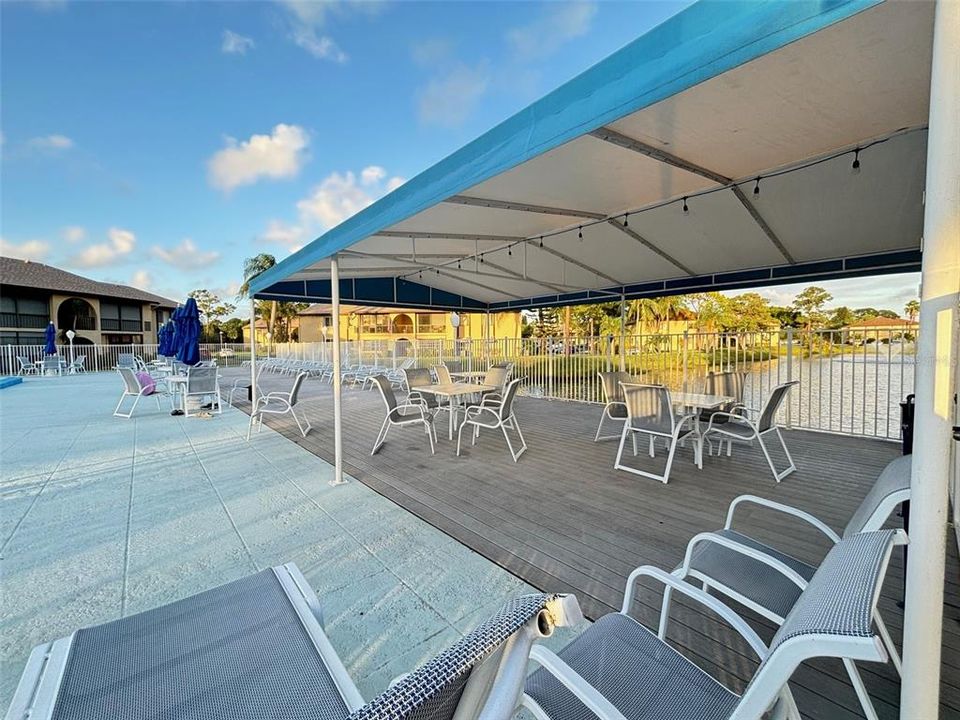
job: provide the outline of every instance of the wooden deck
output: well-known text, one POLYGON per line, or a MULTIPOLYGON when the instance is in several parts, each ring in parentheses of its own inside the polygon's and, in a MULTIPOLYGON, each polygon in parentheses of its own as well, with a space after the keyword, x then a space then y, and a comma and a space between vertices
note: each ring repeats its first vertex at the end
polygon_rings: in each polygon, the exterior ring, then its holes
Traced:
MULTIPOLYGON (((587 616, 594 618, 619 608, 627 574, 643 563, 671 569, 681 561, 688 539, 698 532, 722 527, 730 499, 750 492, 809 511, 840 531, 884 465, 899 453, 899 446, 886 442, 797 431, 784 433, 799 470, 776 485, 757 449, 735 448, 733 458, 705 457, 702 472, 694 467, 691 448, 680 450, 668 485, 613 470, 616 441, 592 442, 600 406, 521 398, 516 411, 530 449, 514 465, 501 436, 487 432, 458 459, 440 415, 437 455, 431 457, 425 435, 412 428, 392 429, 381 452, 371 458, 370 449, 385 413, 378 393, 344 390, 344 464, 347 473, 539 589, 576 593, 587 616)), ((716 618, 686 603, 675 604, 669 639, 713 675, 740 691, 756 665, 748 648, 716 618)), ((799 667, 791 684, 804 717, 828 720, 863 717, 840 662, 820 661, 799 667)), ((960 575, 955 542, 948 540, 941 705, 943 718, 960 716, 960 575)), ((314 427, 305 440, 290 420, 271 420, 268 424, 317 455, 333 462, 332 395, 328 385, 308 380, 302 392, 303 408, 314 427)), ((807 527, 761 510, 743 510, 735 526, 815 562, 827 548, 807 527)), ((881 718, 897 718, 900 684, 892 666, 861 663, 861 670, 881 718)), ((880 609, 898 644, 902 629, 902 557, 897 551, 880 600, 880 609)), ((651 584, 640 588, 632 613, 649 627, 656 628, 661 588, 651 584)), ((772 624, 739 607, 767 641, 773 634, 772 624)), ((263 389, 288 388, 292 379, 267 375, 263 389)), ((654 461, 638 457, 639 465, 660 469, 664 453, 654 461)))

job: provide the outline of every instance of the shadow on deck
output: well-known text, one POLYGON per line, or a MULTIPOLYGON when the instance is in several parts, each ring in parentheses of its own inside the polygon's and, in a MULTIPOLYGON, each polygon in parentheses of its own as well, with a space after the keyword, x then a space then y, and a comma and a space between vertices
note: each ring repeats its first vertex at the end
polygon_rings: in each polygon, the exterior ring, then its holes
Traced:
MULTIPOLYGON (((465 439, 462 457, 455 456, 455 441, 447 440, 445 414, 438 419, 438 451, 431 457, 425 434, 414 428, 393 428, 380 452, 371 458, 370 451, 385 412, 378 393, 344 389, 344 471, 542 591, 575 592, 587 616, 594 618, 620 608, 626 576, 633 568, 647 563, 671 570, 682 560, 687 541, 696 533, 722 527, 729 502, 739 494, 753 493, 809 511, 837 530, 841 530, 883 467, 900 452, 896 443, 799 431, 783 433, 799 470, 776 485, 758 448, 736 447, 732 458, 705 456, 703 471, 696 470, 691 447, 679 450, 668 485, 612 469, 617 441, 593 442, 600 406, 521 398, 516 409, 529 449, 514 465, 501 435, 485 431, 474 448, 465 439)), ((687 603, 675 602, 669 638, 705 669, 739 691, 756 666, 751 650, 715 617, 687 603)), ((804 717, 828 720, 863 717, 840 661, 825 660, 799 667, 791 684, 804 717)), ((960 587, 956 543, 948 539, 941 703, 943 717, 960 717, 960 587)), ((759 508, 738 510, 736 527, 815 563, 828 545, 809 527, 759 508)), ((302 389, 302 406, 314 427, 306 439, 301 437, 291 419, 267 420, 269 425, 315 454, 333 463, 332 395, 330 386, 309 380, 302 389)), ((892 666, 861 663, 861 671, 881 718, 898 717, 899 680, 892 666)), ((902 630, 903 558, 896 552, 880 601, 880 609, 898 645, 902 630)), ((651 585, 640 588, 631 613, 647 626, 656 629, 662 588, 651 585)), ((768 642, 774 631, 771 623, 736 605, 768 642)), ((288 389, 292 378, 265 375, 264 390, 288 389)), ((637 463, 659 471, 666 455, 660 450, 655 461, 640 455, 637 463)), ((239 408, 249 411, 249 403, 237 402, 239 408)))

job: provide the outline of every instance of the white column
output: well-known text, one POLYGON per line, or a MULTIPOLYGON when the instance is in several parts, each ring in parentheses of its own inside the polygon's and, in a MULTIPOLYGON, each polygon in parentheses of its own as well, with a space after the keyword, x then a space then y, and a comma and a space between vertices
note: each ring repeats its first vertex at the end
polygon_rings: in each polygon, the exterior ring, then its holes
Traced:
POLYGON ((925 194, 920 323, 916 360, 916 409, 911 487, 910 543, 905 603, 901 718, 938 718, 946 544, 948 508, 947 504, 952 445, 953 379, 957 364, 958 306, 960 299, 960 3, 940 0, 935 10, 925 194))
POLYGON ((620 318, 620 352, 619 369, 621 372, 625 372, 626 341, 626 304, 625 295, 621 295, 620 318))
POLYGON ((250 349, 251 353, 250 358, 251 386, 251 401, 255 404, 257 396, 257 390, 256 383, 257 379, 256 366, 256 337, 255 333, 256 325, 255 300, 252 296, 250 302, 250 309, 251 313, 250 324, 250 349))
POLYGON ((335 475, 330 484, 337 485, 345 483, 343 478, 342 457, 342 414, 341 391, 341 354, 340 331, 340 302, 338 257, 335 253, 331 259, 331 289, 333 346, 332 350, 333 358, 334 429, 335 461, 335 475))

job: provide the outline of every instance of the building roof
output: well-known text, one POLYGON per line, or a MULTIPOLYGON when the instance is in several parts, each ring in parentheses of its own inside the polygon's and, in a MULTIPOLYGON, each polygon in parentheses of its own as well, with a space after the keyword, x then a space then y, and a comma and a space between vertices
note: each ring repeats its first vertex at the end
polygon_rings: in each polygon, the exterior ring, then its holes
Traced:
POLYGON ((175 308, 178 303, 174 301, 137 288, 123 285, 92 280, 43 263, 0 256, 0 285, 6 285, 47 290, 65 294, 124 299, 153 304, 163 307, 175 308))
POLYGON ((868 318, 860 320, 845 326, 845 329, 876 328, 897 328, 914 327, 918 326, 918 322, 902 318, 891 318, 880 316, 868 318))

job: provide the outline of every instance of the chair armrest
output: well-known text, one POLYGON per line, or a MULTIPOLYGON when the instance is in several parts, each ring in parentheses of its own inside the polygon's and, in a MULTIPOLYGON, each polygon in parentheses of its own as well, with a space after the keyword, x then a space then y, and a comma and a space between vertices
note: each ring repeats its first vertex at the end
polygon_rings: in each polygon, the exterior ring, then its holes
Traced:
POLYGON ((683 563, 675 573, 682 573, 677 577, 684 577, 688 574, 695 546, 701 543, 710 542, 751 558, 776 570, 793 582, 802 590, 806 588, 808 582, 794 570, 781 561, 753 548, 712 532, 704 532, 696 535, 689 541, 683 563))
POLYGON ((529 660, 537 664, 555 678, 565 687, 593 713, 601 720, 626 720, 625 716, 608 700, 567 664, 556 654, 539 644, 534 644, 530 651, 529 660))
POLYGON ((633 600, 634 588, 637 580, 643 576, 654 578, 670 589, 684 594, 708 608, 725 620, 732 628, 738 632, 757 654, 762 661, 768 653, 768 648, 753 629, 735 612, 717 598, 656 567, 647 565, 636 569, 628 576, 621 613, 627 615, 633 600))
POLYGON ((719 416, 727 417, 732 420, 738 420, 749 425, 757 433, 757 428, 751 420, 745 416, 737 414, 733 412, 716 411, 711 414, 707 427, 703 433, 705 435, 710 432, 713 428, 714 419, 719 416))
POLYGON ((724 529, 731 529, 736 507, 742 504, 753 504, 761 506, 801 519, 819 530, 834 543, 839 542, 841 538, 827 525, 811 514, 793 507, 753 495, 742 495, 735 498, 730 504, 724 529))
MULTIPOLYGON (((413 409, 418 411, 424 420, 430 414, 425 404, 413 402, 415 403, 405 403, 397 405, 394 410, 399 411, 405 409, 413 409)), ((403 415, 404 413, 401 412, 397 414, 403 415)))

